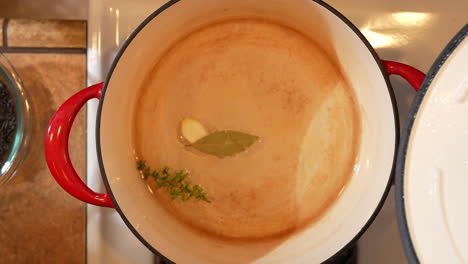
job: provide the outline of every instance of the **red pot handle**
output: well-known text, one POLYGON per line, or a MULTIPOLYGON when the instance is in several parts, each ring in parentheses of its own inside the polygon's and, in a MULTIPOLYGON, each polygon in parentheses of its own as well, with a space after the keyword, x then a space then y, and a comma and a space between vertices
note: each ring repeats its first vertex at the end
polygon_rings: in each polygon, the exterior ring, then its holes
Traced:
POLYGON ((425 78, 425 74, 418 70, 412 67, 405 64, 400 63, 391 61, 382 60, 382 62, 386 70, 389 75, 394 74, 399 75, 405 79, 417 92, 425 78))
MULTIPOLYGON (((103 82, 89 87, 75 94, 62 105, 53 116, 48 127, 45 139, 45 154, 47 163, 50 170, 55 179, 61 187, 74 197, 84 202, 100 206, 110 207, 114 207, 108 194, 98 194, 93 191, 83 182, 74 169, 69 156, 68 141, 71 127, 76 116, 79 111, 88 100, 95 98, 100 99, 103 82)), ((424 73, 407 65, 396 62, 382 60, 382 62, 388 74, 396 74, 401 76, 407 80, 417 92, 425 77, 424 73)))
POLYGON ((101 90, 104 83, 99 83, 80 91, 67 100, 57 111, 53 116, 48 126, 45 138, 45 154, 47 163, 50 170, 56 181, 63 189, 76 198, 84 202, 95 205, 109 207, 114 207, 108 194, 98 194, 91 190, 79 177, 72 164, 69 156, 68 141, 71 128, 76 115, 88 100, 95 98, 99 99, 101 95, 101 90))

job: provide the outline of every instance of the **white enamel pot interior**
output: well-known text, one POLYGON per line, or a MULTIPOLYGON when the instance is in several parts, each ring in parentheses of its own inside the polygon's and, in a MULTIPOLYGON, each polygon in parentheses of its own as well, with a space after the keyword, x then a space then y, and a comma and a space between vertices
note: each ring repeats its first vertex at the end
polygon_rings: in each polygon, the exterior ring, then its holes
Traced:
POLYGON ((112 67, 102 94, 97 121, 97 137, 99 161, 105 184, 116 208, 132 232, 150 249, 177 263, 319 263, 328 259, 357 238, 367 227, 378 212, 388 191, 398 135, 394 99, 381 63, 369 44, 354 26, 335 10, 323 3, 309 0, 183 0, 169 2, 146 19, 129 39, 119 53, 112 67), (339 198, 321 219, 299 233, 281 242, 235 243, 224 242, 200 235, 181 223, 156 203, 135 169, 134 149, 132 143, 132 119, 139 88, 145 76, 171 44, 186 34, 203 25, 231 17, 243 17, 252 15, 279 22, 299 31, 316 41, 339 67, 356 94, 362 122, 362 135, 358 160, 355 166, 354 174, 339 198))

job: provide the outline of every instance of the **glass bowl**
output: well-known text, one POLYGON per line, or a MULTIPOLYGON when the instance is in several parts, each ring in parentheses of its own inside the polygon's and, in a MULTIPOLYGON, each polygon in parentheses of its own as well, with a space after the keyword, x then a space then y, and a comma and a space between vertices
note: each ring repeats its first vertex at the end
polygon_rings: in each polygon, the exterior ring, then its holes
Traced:
POLYGON ((12 97, 15 105, 16 119, 16 127, 13 142, 9 149, 5 154, 3 162, 0 159, 0 185, 2 185, 9 181, 15 174, 27 154, 32 129, 31 106, 29 102, 28 97, 22 82, 11 63, 9 61, 4 55, 0 53, 0 80, 6 87, 6 88, 12 97))

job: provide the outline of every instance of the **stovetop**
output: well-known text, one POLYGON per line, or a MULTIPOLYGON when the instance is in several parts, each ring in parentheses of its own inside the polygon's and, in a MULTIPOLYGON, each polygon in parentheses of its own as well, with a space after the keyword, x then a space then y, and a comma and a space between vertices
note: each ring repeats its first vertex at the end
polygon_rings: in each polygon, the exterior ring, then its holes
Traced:
MULTIPOLYGON (((406 63, 426 72, 447 43, 466 22, 466 10, 468 10, 468 1, 464 0, 443 1, 433 0, 416 0, 412 1, 400 0, 331 0, 325 1, 350 19, 368 39, 382 59, 393 60, 406 63)), ((89 0, 88 38, 88 85, 100 82, 104 80, 111 63, 120 46, 138 24, 166 1, 162 0, 105 0, 95 1, 89 0)), ((157 263, 157 258, 134 237, 114 210, 88 205, 86 209, 87 213, 87 239, 86 258, 88 264, 112 263, 134 263, 138 264, 157 263)), ((372 225, 358 242, 357 248, 342 253, 342 258, 334 263, 355 263, 357 254, 357 263, 366 264, 377 263, 382 264, 407 263, 400 241, 394 203, 394 193, 392 188, 382 210, 372 225)), ((95 124, 97 105, 97 100, 89 102, 87 106, 87 183, 94 190, 103 192, 97 160, 95 141, 95 124)), ((400 118, 400 127, 403 128, 409 108, 415 94, 411 87, 399 77, 390 77, 396 95, 400 118)))

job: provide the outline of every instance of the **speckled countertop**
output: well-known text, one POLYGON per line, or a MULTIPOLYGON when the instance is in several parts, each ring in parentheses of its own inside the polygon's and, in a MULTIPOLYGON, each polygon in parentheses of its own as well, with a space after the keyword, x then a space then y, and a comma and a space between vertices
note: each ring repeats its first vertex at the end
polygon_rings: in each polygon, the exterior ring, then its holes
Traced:
MULTIPOLYGON (((29 152, 22 166, 14 178, 8 183, 0 188, 0 263, 85 263, 85 213, 84 204, 73 198, 61 189, 50 174, 45 161, 43 137, 48 123, 55 110, 71 95, 85 87, 86 69, 86 21, 63 21, 8 19, 0 18, 0 50, 11 62, 16 69, 29 95, 33 112, 33 130, 29 152)), ((78 173, 84 176, 85 162, 85 130, 84 113, 80 113, 75 122, 70 139, 71 158, 78 173)))

